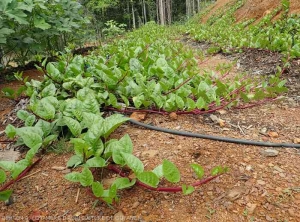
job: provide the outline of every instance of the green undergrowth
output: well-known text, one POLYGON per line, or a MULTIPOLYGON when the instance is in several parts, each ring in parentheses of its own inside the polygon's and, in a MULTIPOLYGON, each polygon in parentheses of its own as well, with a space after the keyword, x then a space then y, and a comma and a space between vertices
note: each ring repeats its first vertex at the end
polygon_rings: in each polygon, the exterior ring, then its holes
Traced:
POLYGON ((16 163, 9 161, 0 161, 0 185, 0 200, 7 200, 13 191, 8 188, 25 174, 33 165, 35 158, 55 145, 60 153, 65 143, 57 144, 57 140, 62 139, 72 145, 74 154, 66 164, 71 168, 77 168, 73 172, 65 176, 66 180, 79 183, 90 191, 90 194, 110 204, 119 198, 116 191, 136 185, 155 191, 192 193, 196 187, 208 182, 226 172, 228 168, 219 166, 212 169, 210 178, 201 179, 204 175, 204 170, 199 164, 191 164, 191 167, 198 177, 197 181, 190 185, 181 182, 180 173, 174 163, 165 160, 153 170, 145 168, 143 164, 133 153, 133 144, 128 134, 119 139, 109 139, 112 132, 129 119, 121 114, 108 115, 107 109, 117 112, 132 112, 138 110, 161 113, 177 112, 179 114, 199 114, 227 107, 242 108, 246 105, 254 105, 274 99, 282 92, 286 91, 285 84, 278 75, 264 77, 248 78, 242 74, 233 79, 226 78, 231 69, 223 66, 218 72, 200 70, 198 64, 201 60, 201 53, 190 49, 179 42, 178 29, 160 27, 150 23, 139 30, 129 33, 123 38, 104 45, 90 55, 86 56, 73 56, 71 52, 62 55, 57 62, 44 63, 39 69, 45 74, 42 81, 33 80, 26 82, 26 94, 30 99, 26 110, 18 111, 17 116, 23 123, 23 127, 17 128, 11 125, 7 126, 5 131, 8 138, 16 140, 15 146, 25 146, 29 148, 25 158, 16 163), (103 168, 107 168, 120 175, 110 187, 104 187, 97 172, 103 168), (159 187, 161 178, 171 183, 180 183, 178 187, 159 187))
POLYGON ((191 37, 197 41, 205 41, 215 44, 213 52, 220 51, 227 52, 236 51, 243 48, 257 48, 280 52, 290 58, 300 58, 300 19, 299 15, 289 15, 290 4, 289 0, 282 0, 280 7, 275 9, 264 17, 258 22, 254 19, 236 22, 235 15, 236 10, 243 6, 245 1, 238 0, 234 5, 229 5, 222 10, 216 11, 214 15, 210 17, 206 23, 199 23, 203 15, 199 15, 191 21, 185 30, 191 37), (281 17, 275 20, 273 18, 281 12, 281 17))

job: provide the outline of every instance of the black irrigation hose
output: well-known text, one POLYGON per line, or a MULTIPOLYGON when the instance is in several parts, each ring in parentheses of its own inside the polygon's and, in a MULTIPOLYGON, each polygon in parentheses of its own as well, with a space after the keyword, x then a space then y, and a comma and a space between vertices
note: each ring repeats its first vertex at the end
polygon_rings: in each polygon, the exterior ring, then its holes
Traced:
POLYGON ((180 131, 164 128, 159 127, 146 124, 140 122, 132 119, 131 119, 127 121, 129 122, 136 125, 144 127, 148 129, 173 134, 182 136, 199 138, 213 140, 221 141, 230 143, 234 143, 248 145, 260 146, 271 147, 276 147, 295 148, 300 149, 300 144, 279 143, 275 143, 265 142, 246 140, 242 139, 231 138, 216 136, 202 134, 198 134, 185 131, 180 131))

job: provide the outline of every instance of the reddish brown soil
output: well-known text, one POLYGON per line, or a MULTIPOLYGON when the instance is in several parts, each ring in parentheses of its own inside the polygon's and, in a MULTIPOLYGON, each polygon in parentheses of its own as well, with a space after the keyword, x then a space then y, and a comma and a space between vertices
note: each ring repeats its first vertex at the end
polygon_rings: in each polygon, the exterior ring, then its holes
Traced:
MULTIPOLYGON (((258 19, 262 18, 265 14, 280 6, 281 2, 281 0, 247 0, 245 4, 241 8, 237 10, 236 15, 235 13, 237 21, 240 21, 246 19, 251 19, 253 18, 258 19)), ((234 0, 218 0, 212 7, 209 13, 203 18, 203 22, 207 21, 218 9, 225 9, 225 8, 227 4, 231 4, 236 1, 234 0)), ((298 0, 290 0, 291 4, 290 5, 290 14, 295 14, 300 13, 300 1, 298 0)))

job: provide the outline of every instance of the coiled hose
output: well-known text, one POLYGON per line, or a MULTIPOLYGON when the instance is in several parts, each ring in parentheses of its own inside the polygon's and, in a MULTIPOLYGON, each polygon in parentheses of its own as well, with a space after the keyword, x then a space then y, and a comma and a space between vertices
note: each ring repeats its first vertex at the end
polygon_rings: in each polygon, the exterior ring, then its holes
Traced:
POLYGON ((159 127, 150 125, 131 119, 128 122, 148 129, 167 133, 172 134, 189 137, 200 138, 204 139, 215 140, 229 143, 233 143, 240 144, 257 146, 274 147, 295 148, 300 149, 300 144, 286 143, 276 143, 264 142, 247 140, 234 138, 230 138, 210 135, 193 133, 185 131, 180 131, 164 128, 159 127))

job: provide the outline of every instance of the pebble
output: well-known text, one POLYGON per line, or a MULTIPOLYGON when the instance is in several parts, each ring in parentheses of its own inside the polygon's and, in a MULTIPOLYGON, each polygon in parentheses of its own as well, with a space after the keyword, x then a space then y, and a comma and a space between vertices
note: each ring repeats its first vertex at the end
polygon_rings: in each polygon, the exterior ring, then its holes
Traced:
POLYGON ((134 203, 133 203, 132 207, 133 209, 138 207, 140 203, 138 201, 134 203))
POLYGON ((140 213, 142 213, 142 215, 147 215, 147 211, 144 210, 140 213))
POLYGON ((269 157, 273 157, 278 156, 279 152, 279 151, 272 149, 268 149, 261 151, 261 154, 264 156, 269 157))
POLYGON ((295 211, 292 209, 288 209, 288 212, 291 217, 295 217, 296 215, 295 211))
POLYGON ((279 176, 283 178, 287 177, 286 176, 284 173, 280 173, 279 176))
POLYGON ((126 218, 125 217, 122 211, 120 211, 114 215, 113 221, 116 222, 120 222, 125 221, 126 218))
POLYGON ((265 181, 261 180, 257 180, 257 184, 260 185, 265 185, 267 183, 265 181))
POLYGON ((246 170, 249 171, 253 170, 252 169, 252 167, 253 166, 250 165, 246 166, 246 170))
POLYGON ((284 170, 277 166, 274 166, 274 169, 279 172, 282 173, 284 172, 284 170))
POLYGON ((266 220, 270 222, 274 220, 270 217, 271 216, 266 215, 266 220))
POLYGON ((247 203, 246 208, 249 214, 253 214, 257 206, 257 204, 247 203))
POLYGON ((234 188, 229 191, 228 190, 227 197, 230 201, 233 201, 239 199, 242 195, 243 194, 245 193, 245 189, 241 187, 236 187, 234 188))

